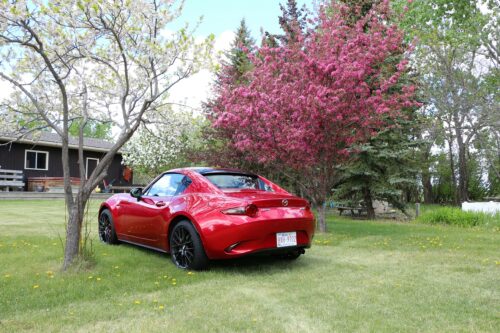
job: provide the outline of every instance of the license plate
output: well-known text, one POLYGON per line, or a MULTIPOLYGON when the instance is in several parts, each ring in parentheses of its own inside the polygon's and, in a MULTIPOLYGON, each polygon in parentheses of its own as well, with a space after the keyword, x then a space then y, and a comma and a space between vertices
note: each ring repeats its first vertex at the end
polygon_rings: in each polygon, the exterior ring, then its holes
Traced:
POLYGON ((297 245, 297 241, 296 232, 286 232, 282 233, 277 233, 276 236, 277 243, 277 247, 284 247, 293 246, 297 245))

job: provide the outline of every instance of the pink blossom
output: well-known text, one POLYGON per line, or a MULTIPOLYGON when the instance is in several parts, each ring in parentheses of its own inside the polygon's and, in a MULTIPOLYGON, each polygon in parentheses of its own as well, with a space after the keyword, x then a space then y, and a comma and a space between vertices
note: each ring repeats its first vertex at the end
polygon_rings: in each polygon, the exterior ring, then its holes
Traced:
POLYGON ((248 75, 248 83, 237 88, 232 81, 224 82, 218 93, 220 102, 215 111, 214 126, 225 132, 238 151, 244 152, 247 158, 262 163, 286 161, 287 165, 298 169, 318 165, 332 166, 349 157, 349 147, 366 140, 376 133, 388 117, 397 117, 402 108, 415 106, 415 86, 402 84, 401 77, 407 70, 407 58, 387 70, 386 58, 404 55, 403 33, 396 27, 388 24, 386 18, 390 11, 388 1, 380 3, 354 26, 344 21, 344 7, 332 0, 330 5, 337 9, 326 14, 322 9, 317 19, 319 26, 300 37, 300 42, 273 48, 264 46, 249 55, 253 64, 253 69, 248 75))

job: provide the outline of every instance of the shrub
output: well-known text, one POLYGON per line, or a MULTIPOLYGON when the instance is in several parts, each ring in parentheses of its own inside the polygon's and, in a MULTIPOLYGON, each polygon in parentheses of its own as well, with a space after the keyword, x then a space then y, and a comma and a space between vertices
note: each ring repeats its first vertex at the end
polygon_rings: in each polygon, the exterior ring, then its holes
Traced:
POLYGON ((465 227, 484 226, 500 226, 500 213, 495 214, 491 214, 479 212, 462 211, 460 208, 450 207, 443 207, 425 212, 417 219, 417 222, 431 224, 445 224, 465 227))

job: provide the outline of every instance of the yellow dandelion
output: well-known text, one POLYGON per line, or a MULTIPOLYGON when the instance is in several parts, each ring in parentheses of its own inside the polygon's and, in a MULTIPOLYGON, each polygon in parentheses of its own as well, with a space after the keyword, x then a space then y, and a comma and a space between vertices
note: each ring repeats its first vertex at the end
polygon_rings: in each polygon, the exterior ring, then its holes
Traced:
POLYGON ((194 273, 190 271, 186 273, 188 274, 186 275, 194 275, 194 273))
POLYGON ((88 279, 93 279, 93 276, 88 276, 88 279))
POLYGON ((141 301, 137 300, 134 300, 134 304, 139 305, 137 304, 141 304, 141 301))
POLYGON ((152 301, 154 302, 152 303, 158 303, 158 300, 156 299, 152 301))
POLYGON ((177 282, 172 282, 172 286, 173 284, 175 287, 176 283, 177 282))
POLYGON ((163 310, 164 308, 163 304, 162 306, 161 304, 158 308, 158 309, 163 310))
POLYGON ((12 276, 10 274, 6 274, 5 273, 4 278, 9 278, 12 276))
POLYGON ((101 278, 99 277, 96 278, 97 281, 101 281, 101 278))
POLYGON ((118 266, 114 266, 114 269, 118 269, 120 267, 118 266))
POLYGON ((39 288, 39 285, 33 285, 33 289, 35 289, 39 288))
POLYGON ((169 277, 166 275, 164 275, 163 278, 166 279, 169 277))

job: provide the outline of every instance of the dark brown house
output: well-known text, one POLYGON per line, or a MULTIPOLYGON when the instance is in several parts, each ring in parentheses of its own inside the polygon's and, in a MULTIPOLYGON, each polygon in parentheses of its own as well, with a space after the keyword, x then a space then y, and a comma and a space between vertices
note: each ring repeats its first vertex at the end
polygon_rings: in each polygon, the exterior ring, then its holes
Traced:
MULTIPOLYGON (((14 141, 13 137, 3 136, 0 132, 0 170, 19 170, 23 172, 25 186, 24 190, 32 191, 38 190, 62 192, 63 184, 63 171, 61 158, 62 154, 60 137, 53 133, 42 132, 25 136, 27 137, 14 141)), ((84 158, 86 177, 90 175, 105 153, 111 148, 113 144, 105 140, 89 138, 84 138, 84 158)), ((99 188, 103 189, 110 184, 114 186, 130 186, 133 180, 130 170, 122 165, 122 154, 117 153, 108 171, 108 175, 99 188)), ((71 180, 73 185, 78 185, 80 181, 78 158, 78 139, 71 136, 69 157, 71 180)))

